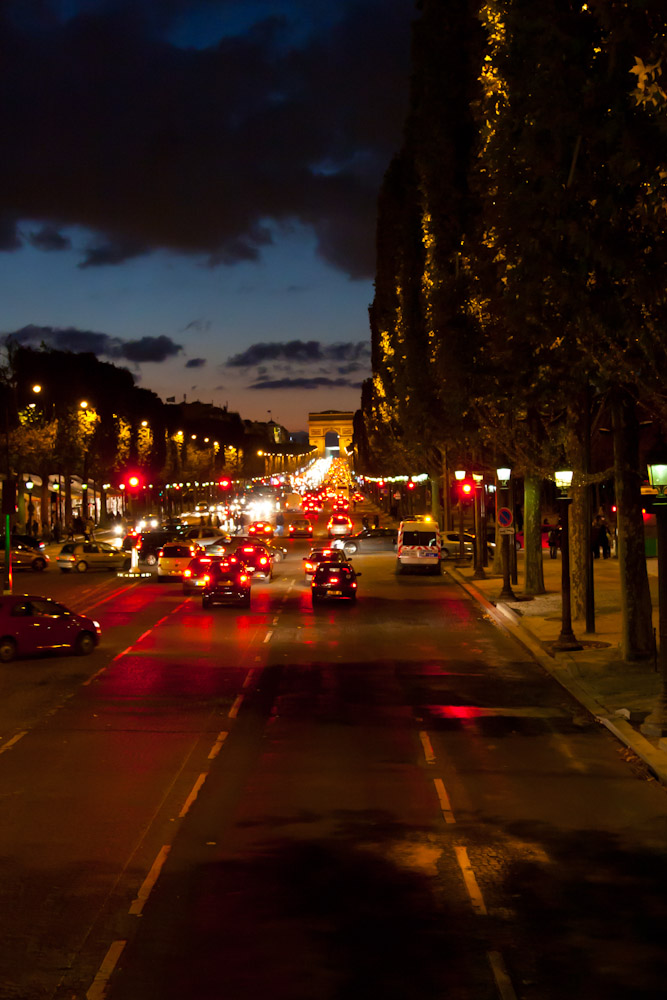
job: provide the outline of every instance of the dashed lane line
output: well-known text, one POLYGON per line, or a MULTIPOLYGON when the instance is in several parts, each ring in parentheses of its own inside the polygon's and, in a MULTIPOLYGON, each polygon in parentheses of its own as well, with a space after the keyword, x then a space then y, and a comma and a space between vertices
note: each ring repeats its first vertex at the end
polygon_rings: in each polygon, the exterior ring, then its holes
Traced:
POLYGON ((196 798, 208 775, 208 772, 204 772, 199 775, 190 793, 186 799, 182 808, 179 814, 179 818, 184 818, 196 798))
POLYGON ((237 717, 239 710, 244 699, 244 694, 239 694, 232 705, 228 713, 228 717, 233 719, 237 717))
POLYGON ((487 955, 498 991, 501 1000, 517 1000, 516 994, 513 987, 511 980, 507 972, 503 958, 500 952, 490 951, 487 955))
POLYGON ((462 872, 464 882, 474 910, 479 915, 486 915, 488 912, 480 889, 470 862, 468 856, 466 846, 456 845, 454 848, 457 860, 462 872))
POLYGON ((229 735, 227 731, 222 731, 224 732, 220 732, 209 753, 207 759, 211 760, 215 759, 220 751, 228 735, 229 735))
POLYGON ((5 752, 13 747, 22 737, 26 735, 28 731, 22 731, 16 734, 0 747, 0 754, 5 752))
POLYGON ((158 854, 150 870, 128 912, 131 915, 140 915, 165 863, 170 850, 170 845, 163 845, 158 854))
POLYGON ((101 1000, 105 997, 108 984, 111 975, 127 943, 127 940, 116 940, 111 944, 103 961, 90 987, 86 993, 86 1000, 101 1000))
POLYGON ((423 749, 426 763, 430 764, 435 763, 435 754, 428 733, 424 731, 420 731, 419 736, 423 749))
POLYGON ((434 783, 440 804, 441 810, 446 823, 455 825, 456 821, 447 792, 444 786, 442 779, 438 778, 434 778, 434 783))

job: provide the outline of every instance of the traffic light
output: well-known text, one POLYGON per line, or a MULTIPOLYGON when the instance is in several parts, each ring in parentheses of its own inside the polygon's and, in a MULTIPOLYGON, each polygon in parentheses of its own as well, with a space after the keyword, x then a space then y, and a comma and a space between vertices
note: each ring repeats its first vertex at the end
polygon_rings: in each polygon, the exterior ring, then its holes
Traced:
POLYGON ((411 480, 407 482, 407 489, 410 490, 414 490, 416 485, 416 484, 411 480))
POLYGON ((225 490, 229 490, 232 484, 230 479, 228 477, 224 477, 219 480, 219 485, 221 489, 225 490))
POLYGON ((470 502, 474 496, 474 483, 470 480, 465 479, 458 482, 459 496, 462 502, 470 502))

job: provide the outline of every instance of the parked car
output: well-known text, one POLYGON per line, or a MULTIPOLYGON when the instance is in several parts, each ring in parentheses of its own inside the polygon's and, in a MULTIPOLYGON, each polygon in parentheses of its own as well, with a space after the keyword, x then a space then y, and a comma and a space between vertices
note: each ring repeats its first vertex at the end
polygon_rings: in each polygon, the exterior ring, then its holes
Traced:
POLYGON ((388 527, 379 527, 377 528, 365 528, 350 537, 333 539, 331 544, 333 548, 342 550, 347 557, 359 552, 364 553, 368 552, 385 551, 395 552, 398 532, 396 528, 388 527))
POLYGON ((311 585, 311 594, 313 605, 323 600, 348 600, 355 602, 357 598, 357 578, 362 575, 356 572, 349 562, 338 563, 332 562, 321 562, 313 574, 311 585))
MULTIPOLYGON (((31 548, 37 552, 43 551, 45 547, 44 541, 39 540, 30 534, 20 533, 10 533, 10 545, 20 544, 27 548, 31 548)), ((6 543, 4 533, 0 537, 0 548, 4 549, 6 543)))
POLYGON ((95 569, 119 570, 124 567, 128 559, 128 553, 105 542, 81 542, 71 541, 64 543, 56 560, 58 566, 61 572, 70 572, 74 570, 80 573, 95 569))
POLYGON ((194 557, 202 551, 194 542, 187 543, 183 541, 166 543, 158 552, 157 563, 157 577, 159 582, 169 579, 182 579, 185 571, 194 557))
POLYGON ((311 537, 313 533, 313 525, 305 518, 297 518, 289 526, 289 538, 306 537, 311 537))
MULTIPOLYGON (((460 550, 459 533, 452 531, 441 532, 441 558, 458 557, 460 550)), ((464 532, 464 555, 467 557, 472 557, 474 553, 475 538, 474 534, 464 532)))
POLYGON ((99 642, 101 633, 100 625, 97 621, 71 611, 64 605, 45 597, 26 595, 3 595, 0 599, 0 662, 9 662, 17 656, 26 656, 48 650, 60 650, 64 647, 72 649, 78 654, 89 654, 99 642))
POLYGON ((350 517, 345 514, 333 514, 327 523, 327 530, 330 538, 339 537, 343 537, 351 535, 353 530, 353 523, 350 517))
MULTIPOLYGON (((13 569, 29 569, 36 572, 44 571, 49 566, 49 558, 46 553, 23 544, 14 542, 11 546, 11 564, 13 569)), ((5 549, 0 550, 0 566, 4 569, 5 557, 5 549)))
POLYGON ((205 577, 204 586, 202 590, 202 607, 206 608, 216 604, 237 604, 249 608, 251 601, 251 575, 244 564, 234 559, 224 559, 213 564, 209 572, 205 577))

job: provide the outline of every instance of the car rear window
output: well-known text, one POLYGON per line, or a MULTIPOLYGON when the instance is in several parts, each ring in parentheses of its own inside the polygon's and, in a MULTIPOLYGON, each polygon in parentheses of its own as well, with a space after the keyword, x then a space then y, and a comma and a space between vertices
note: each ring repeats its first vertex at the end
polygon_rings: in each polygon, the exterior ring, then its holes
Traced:
POLYGON ((403 544, 411 546, 426 546, 433 547, 437 545, 437 541, 435 536, 432 531, 405 530, 403 534, 403 544))
POLYGON ((171 558, 191 556, 191 551, 189 547, 180 545, 165 545, 162 550, 163 556, 167 558, 171 558))
POLYGON ((61 554, 73 554, 75 551, 76 543, 67 543, 61 547, 61 554))

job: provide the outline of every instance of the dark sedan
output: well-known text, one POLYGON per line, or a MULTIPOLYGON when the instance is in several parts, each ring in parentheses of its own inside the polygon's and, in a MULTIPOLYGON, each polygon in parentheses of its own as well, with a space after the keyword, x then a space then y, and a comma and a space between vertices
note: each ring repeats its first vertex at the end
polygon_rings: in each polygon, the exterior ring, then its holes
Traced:
POLYGON ((347 538, 334 539, 331 544, 333 548, 342 549, 346 556, 354 555, 358 552, 362 553, 384 551, 395 552, 397 541, 397 529, 390 527, 378 527, 376 528, 364 528, 359 532, 347 538))
POLYGON ((204 586, 202 590, 202 607, 207 608, 216 604, 229 604, 249 607, 251 602, 251 576, 244 564, 233 559, 223 560, 212 564, 209 571, 204 578, 204 586))
POLYGON ((311 594, 313 605, 326 600, 349 600, 355 603, 357 596, 357 578, 362 575, 356 572, 350 563, 336 563, 324 562, 319 564, 313 575, 311 585, 311 594))

